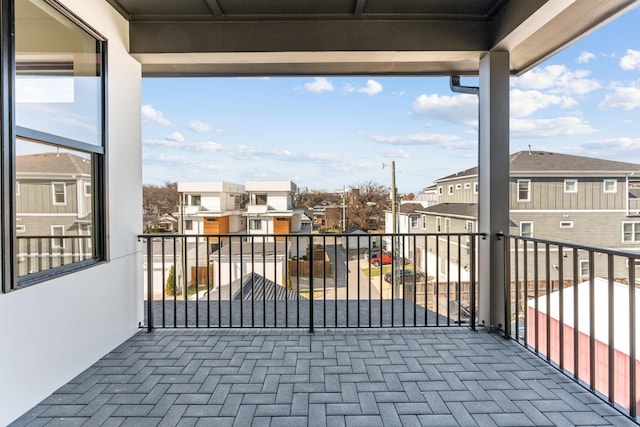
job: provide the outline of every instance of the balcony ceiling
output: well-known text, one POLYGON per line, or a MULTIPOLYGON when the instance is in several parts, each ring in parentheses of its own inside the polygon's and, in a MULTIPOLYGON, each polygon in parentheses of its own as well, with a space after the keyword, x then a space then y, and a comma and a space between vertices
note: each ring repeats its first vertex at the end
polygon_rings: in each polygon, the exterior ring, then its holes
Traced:
POLYGON ((349 74, 418 75, 478 74, 479 59, 491 50, 510 51, 512 74, 522 73, 619 14, 638 4, 640 0, 247 0, 106 0, 130 22, 130 52, 142 63, 144 76, 307 75, 349 74))

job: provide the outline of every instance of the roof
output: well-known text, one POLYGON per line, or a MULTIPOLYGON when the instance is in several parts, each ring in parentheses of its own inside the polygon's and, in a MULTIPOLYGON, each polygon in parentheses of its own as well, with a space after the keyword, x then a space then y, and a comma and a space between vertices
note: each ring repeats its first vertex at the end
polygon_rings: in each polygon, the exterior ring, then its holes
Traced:
POLYGON ((490 51, 508 51, 511 73, 520 74, 566 47, 593 29, 638 4, 638 0, 579 1, 489 0, 274 0, 262 1, 240 0, 106 0, 129 22, 129 43, 131 55, 141 63, 143 76, 316 75, 429 74, 446 75, 450 74, 473 75, 478 74, 480 59, 490 51))
POLYGON ((16 170, 18 174, 29 174, 46 175, 50 174, 59 175, 83 175, 90 176, 91 172, 91 164, 90 159, 69 153, 40 153, 38 154, 22 155, 16 156, 16 170))
POLYGON ((470 218, 477 218, 478 214, 478 203, 441 203, 425 208, 421 209, 420 212, 424 213, 433 214, 438 214, 463 217, 470 218))
POLYGON ((307 300, 304 296, 298 294, 295 290, 286 288, 277 284, 261 275, 256 273, 249 273, 243 277, 242 293, 241 295, 239 287, 233 298, 234 300, 238 300, 242 299, 247 301, 264 299, 269 300, 298 300, 296 299, 307 300))
MULTIPOLYGON (((567 173, 584 175, 605 174, 628 174, 640 171, 640 164, 623 162, 544 151, 525 151, 515 152, 509 156, 510 174, 514 176, 529 174, 543 174, 554 175, 559 174, 566 175, 567 173)), ((474 176, 478 174, 477 166, 438 179, 434 182, 440 183, 451 180, 474 176)))
POLYGON ((398 209, 399 213, 414 213, 418 210, 424 209, 424 206, 420 203, 414 203, 411 202, 407 203, 401 203, 398 209))

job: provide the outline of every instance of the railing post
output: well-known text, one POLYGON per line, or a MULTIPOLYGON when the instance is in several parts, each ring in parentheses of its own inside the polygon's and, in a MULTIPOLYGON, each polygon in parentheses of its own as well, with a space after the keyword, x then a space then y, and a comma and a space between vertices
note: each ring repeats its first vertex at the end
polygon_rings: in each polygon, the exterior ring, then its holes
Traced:
POLYGON ((314 272, 314 256, 313 237, 309 235, 309 306, 310 304, 309 313, 309 333, 314 333, 314 290, 313 286, 314 272))
POLYGON ((153 306, 153 263, 152 244, 152 240, 151 236, 146 238, 147 248, 147 314, 147 331, 148 333, 152 332, 154 326, 153 317, 154 313, 153 306))

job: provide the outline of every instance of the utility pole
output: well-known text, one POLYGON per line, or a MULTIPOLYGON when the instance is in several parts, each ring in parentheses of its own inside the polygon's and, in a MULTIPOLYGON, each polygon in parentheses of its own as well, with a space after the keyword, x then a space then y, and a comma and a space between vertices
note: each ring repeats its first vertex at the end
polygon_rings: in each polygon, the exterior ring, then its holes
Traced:
MULTIPOLYGON (((398 233, 397 214, 397 192, 395 178, 395 161, 391 161, 390 168, 391 166, 391 192, 392 214, 392 247, 393 251, 392 256, 391 272, 396 290, 399 290, 398 278, 396 277, 396 271, 398 248, 399 241, 396 234, 398 233)), ((383 168, 388 165, 383 163, 383 168)))
POLYGON ((346 230, 346 187, 343 186, 342 199, 342 231, 345 232, 346 230))

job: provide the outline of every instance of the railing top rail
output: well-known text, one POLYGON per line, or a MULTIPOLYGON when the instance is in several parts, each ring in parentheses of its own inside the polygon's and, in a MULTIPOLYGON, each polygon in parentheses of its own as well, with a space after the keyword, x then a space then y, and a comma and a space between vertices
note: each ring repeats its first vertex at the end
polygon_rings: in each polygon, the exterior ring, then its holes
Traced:
POLYGON ((400 236, 414 237, 417 236, 473 236, 483 237, 487 235, 484 233, 470 233, 466 232, 452 233, 382 233, 354 234, 339 232, 341 233, 278 233, 256 234, 249 234, 245 233, 239 234, 235 233, 219 234, 193 234, 161 233, 145 233, 137 235, 139 239, 156 238, 177 238, 181 237, 196 238, 215 238, 236 237, 234 238, 252 237, 256 238, 263 237, 330 237, 336 236, 341 237, 351 237, 365 239, 369 237, 400 236))
POLYGON ((636 259, 640 259, 640 253, 636 253, 628 251, 605 248, 574 243, 551 240, 552 239, 546 239, 530 237, 526 237, 519 235, 514 235, 506 233, 497 233, 497 236, 531 242, 561 246, 564 248, 578 249, 610 255, 619 256, 636 259))

